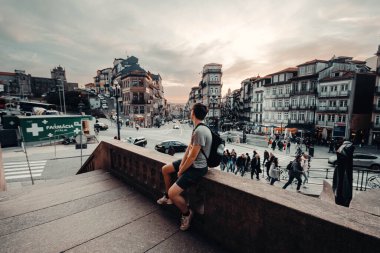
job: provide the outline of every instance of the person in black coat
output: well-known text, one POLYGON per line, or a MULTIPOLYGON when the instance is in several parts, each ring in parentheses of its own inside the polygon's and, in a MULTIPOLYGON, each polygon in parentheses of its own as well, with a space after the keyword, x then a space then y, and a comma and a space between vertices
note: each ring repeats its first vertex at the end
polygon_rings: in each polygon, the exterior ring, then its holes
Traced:
POLYGON ((257 154, 252 158, 251 165, 251 179, 253 179, 253 175, 256 174, 256 179, 259 180, 259 173, 261 173, 261 167, 260 169, 261 164, 260 162, 260 158, 259 154, 255 153, 257 154))
POLYGON ((336 153, 337 155, 337 165, 334 171, 333 182, 333 189, 335 196, 335 200, 336 204, 344 206, 348 208, 352 199, 353 172, 353 155, 355 148, 350 141, 344 141, 342 145, 338 148, 336 153))
POLYGON ((302 183, 301 175, 303 171, 303 169, 301 165, 301 156, 296 156, 296 158, 293 162, 291 168, 289 172, 289 179, 287 183, 283 186, 283 189, 286 189, 288 185, 289 185, 293 182, 294 178, 296 178, 298 182, 297 185, 297 191, 300 192, 300 188, 302 183))

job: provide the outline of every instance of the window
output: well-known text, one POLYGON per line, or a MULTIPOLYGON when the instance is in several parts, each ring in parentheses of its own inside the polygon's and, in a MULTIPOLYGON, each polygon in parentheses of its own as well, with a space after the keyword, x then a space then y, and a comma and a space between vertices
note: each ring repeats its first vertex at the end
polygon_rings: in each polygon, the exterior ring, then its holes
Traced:
POLYGON ((278 106, 281 107, 282 107, 282 100, 279 100, 278 102, 278 106))
POLYGON ((340 107, 346 107, 347 105, 347 100, 340 100, 339 103, 340 107))
POLYGON ((322 114, 318 114, 318 121, 322 121, 322 114))
POLYGON ((278 120, 281 120, 282 118, 282 113, 278 113, 278 120))
POLYGON ((283 94, 283 88, 279 88, 278 92, 279 90, 278 94, 279 92, 279 95, 281 95, 283 94))
POLYGON ((299 116, 299 120, 304 121, 305 120, 305 116, 304 113, 300 113, 299 116))
POLYGON ((139 113, 138 110, 139 109, 138 106, 134 106, 133 108, 133 112, 134 114, 138 114, 139 113))
POLYGON ((295 99, 292 100, 292 105, 295 106, 297 105, 297 100, 295 99))
POLYGON ((380 99, 378 99, 377 102, 377 107, 380 108, 380 99))
POLYGON ((145 113, 144 110, 144 106, 140 106, 140 114, 144 114, 145 113))
POLYGON ((275 88, 273 88, 272 91, 272 95, 276 95, 276 93, 277 89, 275 88))
POLYGON ((289 100, 285 100, 285 107, 288 107, 289 105, 289 100))
POLYGON ((380 123, 380 115, 377 115, 375 119, 375 125, 379 125, 380 123))
POLYGON ((305 81, 304 80, 301 84, 301 91, 306 91, 307 87, 307 82, 305 81))
POLYGON ((286 94, 289 94, 290 92, 291 85, 290 87, 290 85, 286 85, 286 94))
POLYGON ((344 114, 342 117, 342 121, 340 122, 346 122, 346 116, 344 114))
POLYGON ((297 114, 294 112, 293 111, 291 118, 292 120, 296 120, 297 114))
POLYGON ((335 115, 331 115, 331 121, 334 122, 335 122, 335 115))
POLYGON ((341 86, 341 90, 344 91, 346 91, 348 88, 348 84, 342 84, 341 86))
POLYGON ((272 100, 272 107, 276 107, 276 103, 275 100, 272 100))
POLYGON ((284 115, 284 120, 288 120, 288 112, 285 112, 284 115))
POLYGON ((313 98, 311 98, 310 103, 311 106, 314 106, 315 104, 315 99, 313 98))

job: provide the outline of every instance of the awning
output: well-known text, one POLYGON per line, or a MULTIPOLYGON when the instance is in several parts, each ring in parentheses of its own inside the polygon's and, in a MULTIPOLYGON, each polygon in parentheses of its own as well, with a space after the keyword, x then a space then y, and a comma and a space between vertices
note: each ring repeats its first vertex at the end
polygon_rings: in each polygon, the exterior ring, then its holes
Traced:
POLYGON ((313 125, 309 124, 289 124, 285 127, 290 129, 294 128, 308 132, 312 132, 314 129, 313 125))

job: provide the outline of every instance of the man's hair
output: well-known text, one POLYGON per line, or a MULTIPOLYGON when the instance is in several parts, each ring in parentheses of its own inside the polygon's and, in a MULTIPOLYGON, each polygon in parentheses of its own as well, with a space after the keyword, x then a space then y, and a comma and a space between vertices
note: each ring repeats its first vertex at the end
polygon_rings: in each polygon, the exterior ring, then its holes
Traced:
POLYGON ((203 120, 206 116, 208 112, 208 110, 206 106, 201 103, 197 103, 193 105, 192 109, 196 118, 200 120, 203 120))

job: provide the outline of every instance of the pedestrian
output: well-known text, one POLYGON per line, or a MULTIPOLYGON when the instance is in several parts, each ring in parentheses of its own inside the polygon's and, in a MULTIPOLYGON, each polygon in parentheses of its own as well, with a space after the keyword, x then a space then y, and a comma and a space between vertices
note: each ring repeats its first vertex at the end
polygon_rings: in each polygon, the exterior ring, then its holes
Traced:
POLYGON ((184 231, 190 227, 191 220, 193 216, 193 211, 188 206, 186 201, 182 195, 182 192, 194 184, 200 181, 202 177, 208 172, 207 157, 210 153, 212 140, 212 135, 210 130, 205 125, 201 124, 207 114, 208 110, 206 106, 200 103, 195 103, 191 110, 190 117, 195 127, 192 134, 190 143, 189 144, 182 159, 166 165, 162 167, 162 172, 165 184, 166 194, 156 202, 161 205, 174 203, 181 212, 182 212, 180 229, 184 231), (175 173, 177 174, 178 178, 174 184, 171 184, 171 175, 175 173))
POLYGON ((306 188, 305 185, 306 182, 308 182, 308 175, 310 167, 310 163, 311 157, 305 153, 303 153, 301 157, 301 164, 303 171, 302 169, 302 174, 304 178, 303 182, 304 188, 306 188))
POLYGON ((245 166, 245 171, 248 172, 250 168, 250 163, 251 159, 248 153, 245 154, 246 159, 245 166))
POLYGON ((245 161, 245 156, 246 155, 242 154, 237 158, 236 162, 236 166, 237 168, 235 172, 235 176, 239 171, 242 176, 244 175, 245 161))
POLYGON ((231 170, 233 174, 235 171, 236 165, 237 155, 234 149, 232 149, 231 154, 231 170))
POLYGON ((232 158, 230 153, 228 149, 226 151, 227 163, 226 170, 228 173, 231 169, 232 171, 232 158))
POLYGON ((279 140, 277 143, 278 149, 280 151, 282 151, 283 147, 283 145, 282 141, 279 140))
POLYGON ((270 166, 269 173, 271 179, 270 180, 270 185, 273 185, 275 181, 278 181, 280 176, 278 165, 278 159, 277 157, 273 157, 273 161, 270 166))
POLYGON ((265 165, 265 161, 266 163, 269 159, 269 153, 266 149, 264 152, 263 158, 264 157, 263 161, 263 165, 265 165))
POLYGON ((259 154, 256 154, 253 158, 251 162, 251 179, 253 179, 253 175, 255 174, 256 175, 256 179, 259 180, 260 180, 259 178, 259 174, 262 172, 260 166, 261 168, 260 158, 259 154))
POLYGON ((269 157, 268 161, 265 164, 267 176, 267 180, 270 181, 270 177, 271 178, 269 173, 270 167, 273 161, 274 157, 273 153, 271 153, 270 152, 269 157))
POLYGON ((333 139, 330 139, 328 143, 329 143, 329 149, 328 153, 334 153, 334 143, 333 139))
POLYGON ((287 142, 286 153, 289 154, 290 154, 290 152, 291 142, 289 141, 287 142))
POLYGON ((221 161, 220 166, 221 171, 225 171, 223 170, 227 167, 228 161, 228 149, 224 151, 221 161))
POLYGON ((276 148, 276 142, 277 141, 273 140, 271 147, 274 152, 276 148))
POLYGON ((302 183, 301 175, 302 173, 301 160, 301 156, 296 156, 296 157, 292 164, 291 169, 289 172, 289 179, 287 183, 283 186, 283 189, 286 189, 288 185, 289 185, 293 182, 294 178, 296 178, 298 182, 297 185, 297 191, 300 192, 300 188, 302 183))

